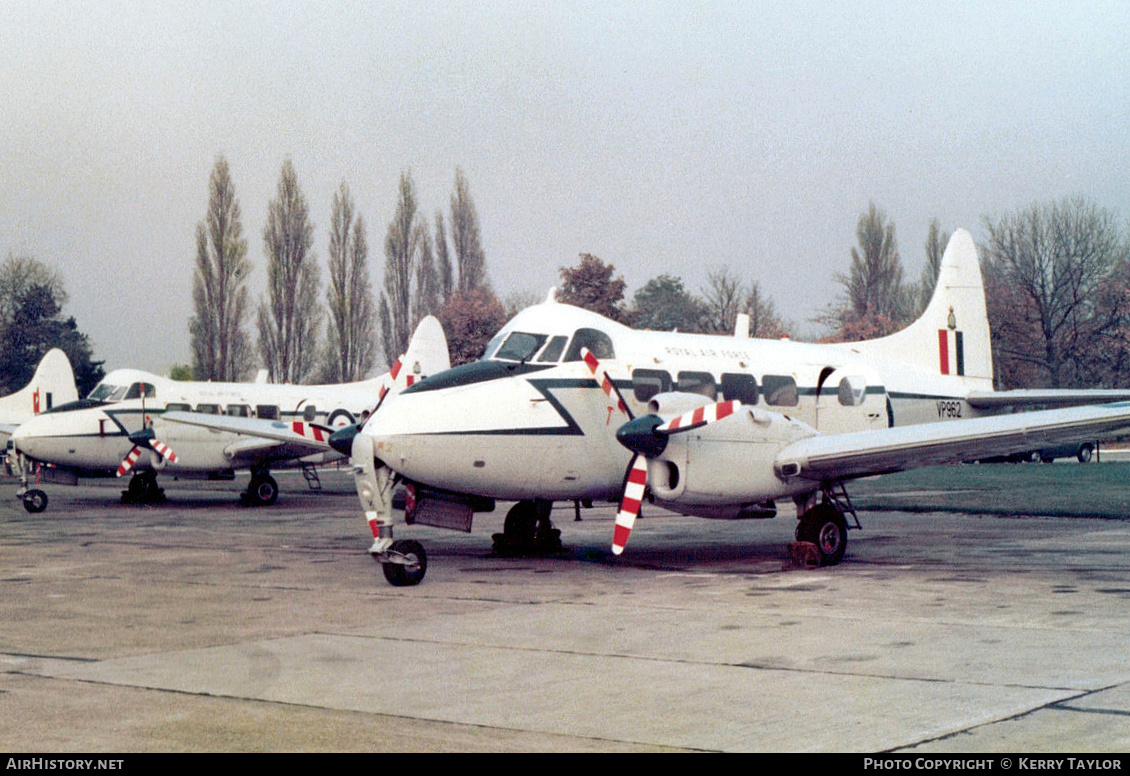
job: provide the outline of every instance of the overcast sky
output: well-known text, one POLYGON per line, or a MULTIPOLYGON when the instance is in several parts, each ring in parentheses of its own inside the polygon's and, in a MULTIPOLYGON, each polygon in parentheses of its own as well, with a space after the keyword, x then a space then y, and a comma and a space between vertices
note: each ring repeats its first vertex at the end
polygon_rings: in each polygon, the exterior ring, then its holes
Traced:
POLYGON ((582 251, 600 256, 627 279, 630 294, 659 273, 679 276, 695 292, 723 265, 762 285, 800 334, 817 330, 809 320, 840 293, 832 275, 847 271, 858 218, 873 200, 895 224, 907 276, 918 278, 929 221, 936 217, 947 232, 964 225, 980 240, 983 219, 1078 194, 1127 218, 1130 201, 1130 2, 843 3, 817 2, 445 2, 75 2, 4 0, 0 10, 0 255, 28 254, 62 270, 70 297, 67 308, 109 369, 128 365, 163 372, 187 361, 195 229, 206 213, 209 176, 219 153, 229 160, 253 262, 251 293, 256 307, 265 285, 262 231, 284 158, 291 158, 310 205, 318 260, 326 260, 332 195, 344 179, 368 225, 374 288, 380 289, 385 231, 394 210, 398 175, 410 169, 424 215, 447 209, 457 166, 465 171, 480 218, 489 276, 500 297, 519 291, 543 295, 582 251))

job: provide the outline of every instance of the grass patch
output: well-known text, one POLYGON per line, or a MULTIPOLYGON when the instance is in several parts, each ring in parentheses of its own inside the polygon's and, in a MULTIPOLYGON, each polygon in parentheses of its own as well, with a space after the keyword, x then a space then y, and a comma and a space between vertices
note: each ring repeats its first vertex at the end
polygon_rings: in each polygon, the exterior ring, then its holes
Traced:
POLYGON ((857 510, 948 511, 992 514, 1094 517, 1125 519, 1130 517, 1130 463, 1112 462, 1097 464, 970 464, 930 467, 848 483, 848 492, 857 510))

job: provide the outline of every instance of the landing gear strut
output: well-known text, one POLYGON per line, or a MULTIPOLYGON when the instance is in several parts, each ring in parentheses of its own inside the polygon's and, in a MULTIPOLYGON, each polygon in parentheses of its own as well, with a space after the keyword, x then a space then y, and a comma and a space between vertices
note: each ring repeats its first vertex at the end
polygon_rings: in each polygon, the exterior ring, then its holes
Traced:
POLYGON ((503 533, 493 534, 493 549, 496 554, 507 557, 548 555, 561 551, 560 530, 553 527, 550 517, 553 502, 539 499, 519 502, 512 507, 506 516, 503 533))
POLYGON ((369 550, 371 557, 380 564, 386 580, 393 586, 404 587, 417 585, 423 580, 427 569, 427 557, 423 546, 415 540, 393 540, 392 498, 395 478, 390 469, 375 459, 372 437, 358 434, 353 441, 350 459, 355 478, 355 486, 374 540, 369 550))
MULTIPOLYGON (((29 487, 30 481, 30 474, 33 464, 22 456, 22 454, 16 453, 14 459, 16 472, 21 480, 21 486, 16 493, 16 497, 21 500, 27 512, 35 514, 45 511, 48 503, 48 496, 43 490, 29 487)), ((13 459, 7 456, 4 463, 11 468, 13 459)))

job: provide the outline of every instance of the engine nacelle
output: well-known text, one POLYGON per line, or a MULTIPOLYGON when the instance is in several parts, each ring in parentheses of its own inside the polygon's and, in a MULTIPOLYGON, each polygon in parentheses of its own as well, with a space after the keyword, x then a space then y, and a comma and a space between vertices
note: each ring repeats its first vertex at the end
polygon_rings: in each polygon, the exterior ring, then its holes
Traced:
POLYGON ((731 416, 690 431, 671 435, 665 449, 658 455, 649 459, 648 484, 656 499, 676 504, 675 509, 681 511, 697 506, 738 507, 734 516, 747 516, 741 511, 751 505, 812 490, 813 482, 797 479, 781 479, 773 468, 779 451, 789 444, 818 434, 813 428, 802 422, 781 414, 754 407, 743 407, 731 416))
POLYGON ((668 417, 675 416, 713 403, 713 398, 700 394, 674 391, 656 394, 648 401, 648 413, 668 417))

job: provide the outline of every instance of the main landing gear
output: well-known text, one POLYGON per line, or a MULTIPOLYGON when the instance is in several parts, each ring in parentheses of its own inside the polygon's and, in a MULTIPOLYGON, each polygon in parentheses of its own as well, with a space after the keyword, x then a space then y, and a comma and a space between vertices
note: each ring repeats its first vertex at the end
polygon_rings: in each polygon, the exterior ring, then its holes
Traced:
POLYGON ((251 506, 270 506, 277 502, 278 494, 278 487, 277 483, 265 467, 252 467, 251 472, 251 478, 247 490, 240 497, 243 504, 251 506))
POLYGON ((126 490, 122 491, 121 502, 127 504, 162 504, 167 500, 163 489, 157 484, 157 475, 155 471, 151 470, 137 473, 132 476, 126 490))
POLYGON ((553 502, 539 499, 519 502, 512 507, 505 518, 504 531, 493 535, 493 549, 495 554, 507 557, 547 555, 561 552, 560 530, 553 527, 550 517, 553 502))
POLYGON ((862 528, 843 485, 824 487, 822 501, 816 502, 816 495, 812 494, 802 503, 798 502, 799 515, 795 535, 802 549, 810 552, 794 552, 803 561, 810 561, 810 565, 829 566, 838 564, 844 557, 848 542, 848 524, 844 513, 852 515, 855 529, 862 528), (815 558, 810 557, 811 547, 815 547, 815 558))

